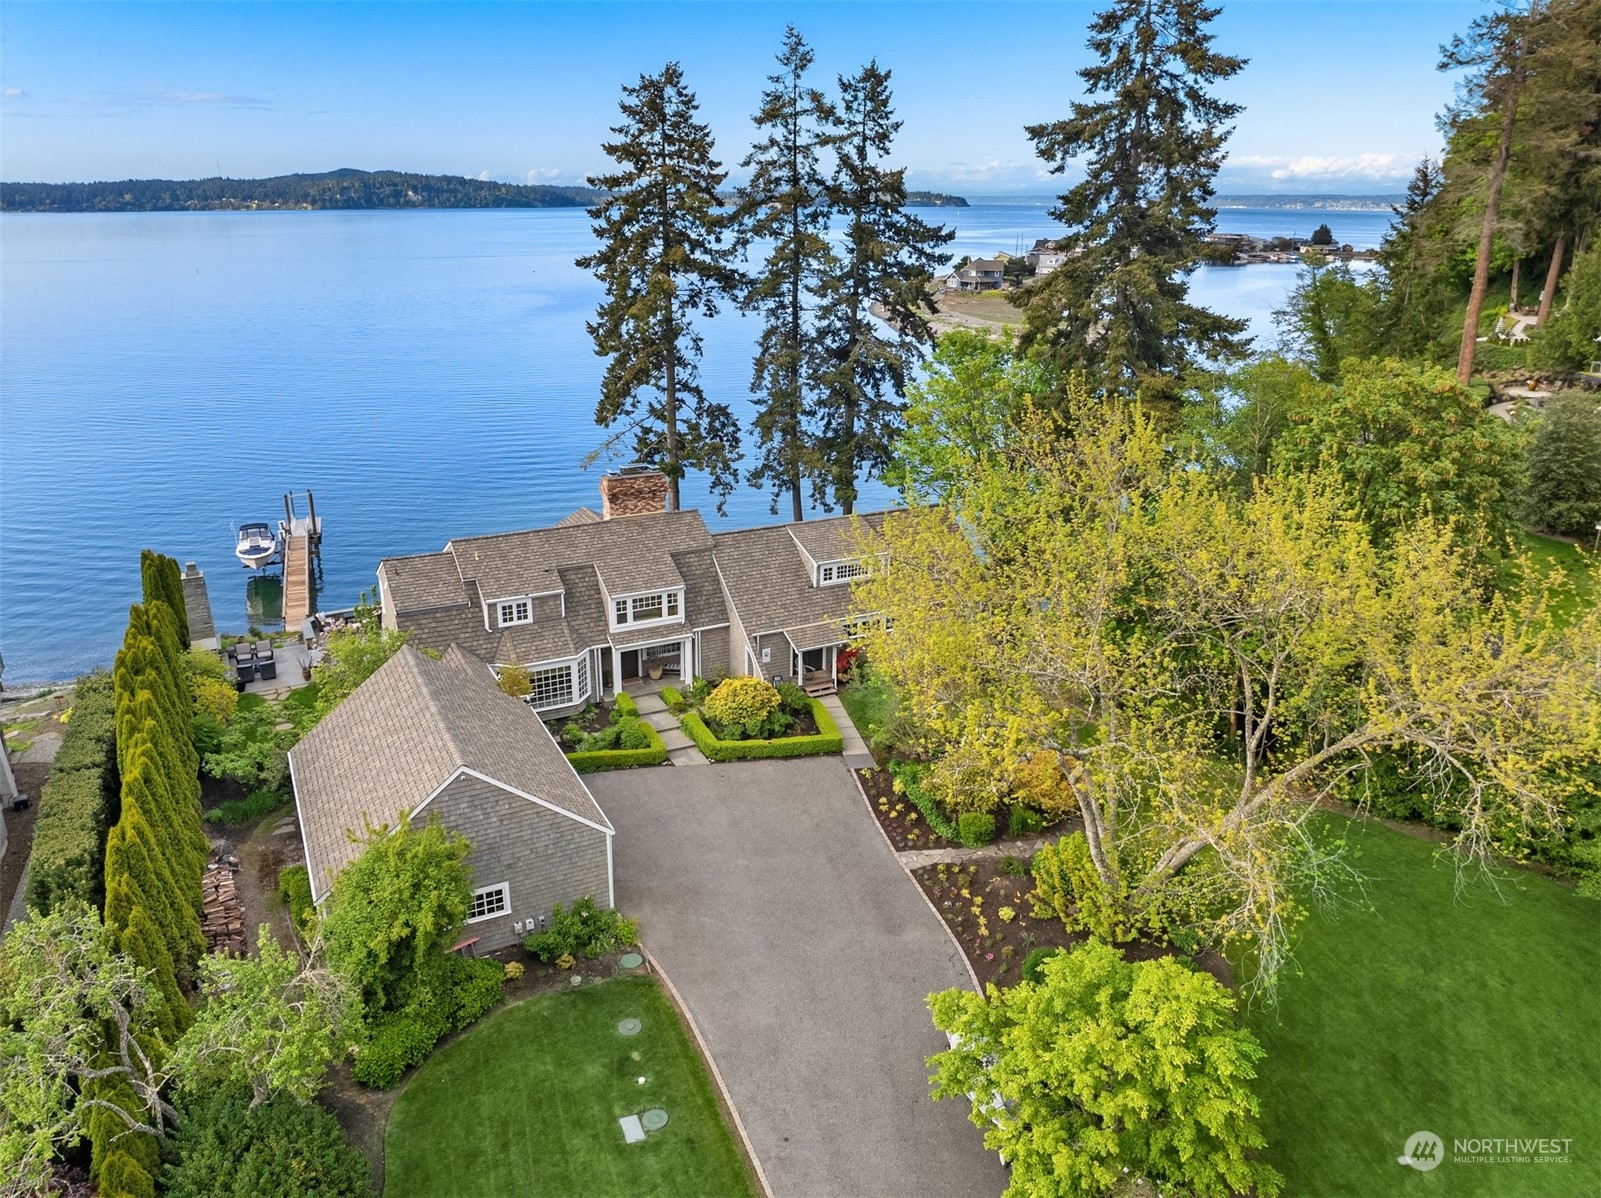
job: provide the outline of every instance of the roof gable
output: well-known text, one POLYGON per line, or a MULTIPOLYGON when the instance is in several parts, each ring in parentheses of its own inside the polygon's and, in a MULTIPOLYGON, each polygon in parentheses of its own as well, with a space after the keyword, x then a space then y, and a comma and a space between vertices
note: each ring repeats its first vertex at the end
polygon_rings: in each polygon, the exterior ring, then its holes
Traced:
POLYGON ((314 893, 321 899, 339 870, 358 854, 360 846, 351 839, 369 825, 391 824, 417 810, 464 768, 582 821, 610 830, 608 821, 536 714, 525 704, 500 692, 486 666, 456 646, 435 662, 407 644, 326 717, 290 753, 291 770, 314 893))

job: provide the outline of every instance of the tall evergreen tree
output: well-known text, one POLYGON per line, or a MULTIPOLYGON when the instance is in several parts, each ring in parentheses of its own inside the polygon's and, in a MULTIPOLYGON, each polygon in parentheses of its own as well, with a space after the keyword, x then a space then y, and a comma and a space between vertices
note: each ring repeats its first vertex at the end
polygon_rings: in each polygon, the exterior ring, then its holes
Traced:
POLYGON ((1237 105, 1218 100, 1207 88, 1238 73, 1246 60, 1215 53, 1207 26, 1219 12, 1198 0, 1117 0, 1091 23, 1088 45, 1099 61, 1078 71, 1093 99, 1073 103, 1071 117, 1026 128, 1052 173, 1062 173, 1076 159, 1087 156, 1084 181, 1062 195, 1051 215, 1068 227, 1064 264, 1014 297, 1024 310, 1023 347, 1049 353, 1065 371, 1083 370, 1093 384, 1107 391, 1159 403, 1176 403, 1182 374, 1195 360, 1242 354, 1245 323, 1188 303, 1188 276, 1216 214, 1209 201, 1237 105))
POLYGON ((829 191, 832 210, 845 221, 843 260, 820 294, 819 335, 826 358, 822 380, 822 444, 833 497, 845 514, 853 512, 859 477, 880 477, 893 458, 893 442, 903 426, 907 377, 934 342, 928 315, 935 309, 928 289, 934 272, 949 259, 942 249, 954 236, 954 231, 930 225, 906 211, 905 171, 884 165, 901 122, 894 117, 889 72, 872 61, 853 77, 841 77, 837 125, 831 140, 837 156, 829 191), (875 305, 888 326, 874 320, 875 305))
POLYGON ((821 363, 813 331, 815 302, 835 260, 827 236, 829 216, 827 185, 819 159, 835 114, 823 93, 804 82, 814 54, 792 24, 786 28, 782 50, 754 121, 760 138, 740 165, 751 171, 750 181, 740 189, 736 214, 742 243, 756 238, 771 244, 761 271, 751 279, 741 299, 744 309, 762 313, 763 325, 753 366, 752 391, 764 398, 753 424, 762 455, 749 477, 752 486, 771 488, 775 514, 780 496, 789 495, 793 521, 803 520, 802 483, 809 478, 818 499, 824 482, 809 414, 821 363))
POLYGON ((736 483, 740 426, 727 405, 707 398, 697 375, 702 339, 693 318, 715 315, 718 299, 733 283, 718 190, 725 179, 708 126, 695 120, 699 101, 685 85, 679 64, 671 61, 662 71, 623 88, 622 123, 611 130, 618 138, 602 147, 619 169, 587 180, 608 195, 590 213, 601 248, 576 260, 579 267, 592 270, 606 288, 606 298, 587 327, 598 354, 609 358, 595 420, 606 429, 623 423, 608 446, 631 434, 635 459, 659 466, 669 479, 669 508, 680 508, 680 481, 687 469, 707 470, 720 507, 736 483))
POLYGON ((1464 386, 1471 381, 1480 318, 1487 293, 1493 248, 1497 232, 1502 190, 1510 165, 1518 109, 1529 68, 1530 22, 1539 0, 1532 0, 1528 13, 1505 6, 1474 21, 1466 35, 1459 35, 1442 49, 1440 70, 1468 69, 1470 73, 1462 88, 1462 100, 1446 120, 1456 126, 1495 115, 1499 127, 1495 150, 1484 176, 1485 192, 1473 278, 1464 319, 1457 366, 1457 380, 1464 386))

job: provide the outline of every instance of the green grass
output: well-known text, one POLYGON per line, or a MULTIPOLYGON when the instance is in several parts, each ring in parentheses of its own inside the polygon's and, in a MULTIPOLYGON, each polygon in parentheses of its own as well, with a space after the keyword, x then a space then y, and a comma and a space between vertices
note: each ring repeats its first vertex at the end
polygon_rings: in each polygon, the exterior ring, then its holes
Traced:
POLYGON ((1594 606, 1596 599, 1596 557, 1566 541, 1527 532, 1517 532, 1514 536, 1518 546, 1530 556, 1536 573, 1540 579, 1558 584, 1560 588, 1552 604, 1552 610, 1560 622, 1569 623, 1594 606))
POLYGON ((520 1195, 660 1195, 749 1196, 753 1192, 739 1153, 720 1115, 706 1071, 664 995, 649 978, 627 978, 523 1002, 494 1015, 428 1059, 397 1100, 385 1134, 385 1198, 455 1194, 483 1198, 520 1195), (671 1122, 641 1144, 625 1145, 617 1118, 652 1107, 666 1108, 671 1122), (631 1038, 617 1034, 617 1023, 630 1015, 643 1021, 643 1031, 631 1038))
POLYGON ((855 679, 839 689, 839 698, 862 737, 870 741, 875 730, 883 725, 894 712, 898 704, 897 697, 889 687, 871 673, 859 670, 855 679))
POLYGON ((1267 1050, 1258 1085, 1269 1159, 1287 1178, 1286 1195, 1370 1197, 1395 1194, 1564 1196, 1601 1194, 1601 904, 1577 897, 1547 879, 1522 871, 1500 876, 1500 895, 1481 877, 1456 896, 1454 866, 1435 846, 1372 823, 1350 822, 1348 833, 1372 908, 1311 916, 1296 949, 1297 967, 1282 981, 1277 1009, 1251 1009, 1246 1019, 1267 1050), (1571 1138, 1571 1164, 1473 1164, 1452 1162, 1453 1140, 1478 1137, 1571 1138), (1443 1139, 1447 1158, 1432 1172, 1420 1173, 1397 1164, 1406 1137, 1424 1129, 1443 1139))

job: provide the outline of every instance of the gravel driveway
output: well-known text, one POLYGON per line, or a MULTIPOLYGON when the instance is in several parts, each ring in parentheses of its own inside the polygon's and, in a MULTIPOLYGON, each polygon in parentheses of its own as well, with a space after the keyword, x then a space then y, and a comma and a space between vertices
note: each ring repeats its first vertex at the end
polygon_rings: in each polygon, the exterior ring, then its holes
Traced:
POLYGON ((1000 1193, 1006 1178, 996 1156, 984 1150, 963 1102, 931 1102, 924 1057, 945 1047, 923 1004, 930 991, 971 984, 959 953, 885 843, 841 759, 816 759, 618 771, 585 779, 617 830, 614 849, 617 900, 682 996, 710 1049, 774 1193, 781 1198, 981 1197, 1000 1193))

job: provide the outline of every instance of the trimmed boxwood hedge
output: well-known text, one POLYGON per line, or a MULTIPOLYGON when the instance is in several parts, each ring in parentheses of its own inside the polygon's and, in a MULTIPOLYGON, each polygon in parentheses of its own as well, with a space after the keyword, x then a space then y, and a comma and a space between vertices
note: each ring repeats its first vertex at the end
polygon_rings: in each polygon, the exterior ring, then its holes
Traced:
POLYGON ((659 734, 642 720, 640 724, 650 742, 649 747, 641 749, 623 749, 568 753, 567 758, 577 772, 584 773, 614 769, 663 764, 667 759, 667 750, 659 734))
POLYGON ((785 737, 763 740, 730 741, 718 739, 707 726, 699 713, 692 711, 682 717, 681 723, 684 730, 711 761, 722 762, 839 754, 843 749, 843 741, 837 726, 822 703, 812 698, 810 704, 819 732, 813 735, 785 737))
POLYGON ((73 704, 51 774, 38 797, 39 811, 28 870, 27 904, 48 913, 67 897, 75 897, 98 909, 104 900, 104 854, 107 831, 120 815, 120 783, 116 762, 115 701, 110 673, 99 671, 77 680, 73 704))

